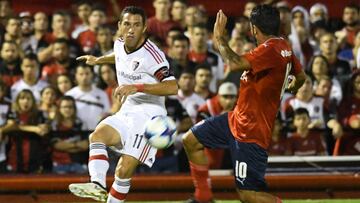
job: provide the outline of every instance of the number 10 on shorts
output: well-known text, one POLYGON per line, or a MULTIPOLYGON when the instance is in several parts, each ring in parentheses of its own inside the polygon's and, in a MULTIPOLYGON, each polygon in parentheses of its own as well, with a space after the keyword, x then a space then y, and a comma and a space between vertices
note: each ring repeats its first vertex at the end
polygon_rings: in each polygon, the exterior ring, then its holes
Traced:
POLYGON ((235 177, 238 179, 242 179, 246 178, 247 174, 247 164, 244 162, 240 162, 237 160, 236 159, 235 168, 235 177))

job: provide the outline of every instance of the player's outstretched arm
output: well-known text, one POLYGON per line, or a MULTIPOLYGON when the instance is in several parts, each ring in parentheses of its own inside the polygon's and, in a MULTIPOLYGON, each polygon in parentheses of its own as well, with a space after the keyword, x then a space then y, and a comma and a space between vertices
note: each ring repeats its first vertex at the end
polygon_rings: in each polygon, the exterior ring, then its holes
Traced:
POLYGON ((91 65, 109 64, 114 64, 115 62, 115 54, 114 52, 105 56, 97 57, 90 55, 84 55, 76 58, 76 60, 80 61, 84 60, 86 64, 91 65))
POLYGON ((226 34, 225 33, 225 27, 227 22, 227 18, 225 14, 224 14, 222 10, 219 10, 217 14, 216 20, 213 33, 214 33, 214 42, 215 44, 218 48, 220 53, 224 60, 230 64, 230 70, 243 70, 250 69, 250 64, 245 57, 240 56, 233 51, 231 49, 228 44, 227 40, 225 38, 226 34))

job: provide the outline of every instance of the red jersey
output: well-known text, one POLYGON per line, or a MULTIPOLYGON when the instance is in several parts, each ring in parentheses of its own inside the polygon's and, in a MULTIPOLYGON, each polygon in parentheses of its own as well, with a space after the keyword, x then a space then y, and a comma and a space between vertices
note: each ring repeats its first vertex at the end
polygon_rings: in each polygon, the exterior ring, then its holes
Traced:
POLYGON ((290 137, 288 139, 288 145, 287 149, 290 153, 290 155, 305 156, 325 155, 326 153, 326 145, 323 139, 322 138, 322 134, 319 132, 309 131, 308 135, 305 137, 301 137, 299 134, 295 133, 290 137))
POLYGON ((89 29, 90 30, 85 31, 80 33, 77 39, 78 42, 82 48, 82 49, 85 53, 89 53, 94 47, 97 41, 96 40, 96 36, 95 32, 94 32, 89 29))
POLYGON ((232 133, 237 140, 242 142, 255 143, 265 149, 267 149, 271 140, 271 135, 272 129, 280 103, 281 95, 285 87, 285 82, 289 73, 296 75, 301 72, 301 66, 297 58, 292 54, 291 47, 283 38, 271 38, 266 41, 253 50, 243 55, 249 62, 252 68, 244 71, 240 79, 239 97, 235 109, 228 114, 229 126, 232 133))

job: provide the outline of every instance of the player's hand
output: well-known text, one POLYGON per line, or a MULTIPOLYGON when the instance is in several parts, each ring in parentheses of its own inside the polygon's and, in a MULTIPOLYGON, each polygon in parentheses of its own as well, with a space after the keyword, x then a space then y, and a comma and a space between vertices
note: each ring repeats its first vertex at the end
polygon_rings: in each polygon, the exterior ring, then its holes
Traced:
POLYGON ((137 88, 133 85, 120 85, 115 89, 114 94, 115 98, 120 101, 121 105, 122 104, 126 101, 127 96, 130 95, 135 94, 137 92, 137 88))
POLYGON ((94 56, 90 55, 82 55, 84 56, 77 57, 76 60, 79 61, 85 60, 85 63, 92 66, 97 64, 97 60, 98 58, 94 56))
POLYGON ((213 33, 215 42, 218 43, 221 38, 225 36, 225 29, 227 21, 227 17, 223 12, 222 10, 219 10, 217 14, 216 21, 214 25, 213 33))

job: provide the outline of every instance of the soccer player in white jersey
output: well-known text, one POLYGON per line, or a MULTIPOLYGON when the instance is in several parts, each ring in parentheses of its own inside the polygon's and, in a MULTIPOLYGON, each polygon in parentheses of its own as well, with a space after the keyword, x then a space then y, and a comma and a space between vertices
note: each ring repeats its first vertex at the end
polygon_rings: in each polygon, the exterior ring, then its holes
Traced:
POLYGON ((122 37, 116 40, 114 44, 114 53, 100 57, 89 56, 89 55, 79 57, 78 60, 86 60, 87 64, 91 65, 107 63, 115 63, 118 82, 119 84, 114 93, 117 98, 122 102, 122 108, 115 114, 108 117, 98 124, 94 132, 90 135, 89 160, 88 166, 91 182, 87 183, 71 184, 69 188, 71 192, 80 197, 89 197, 99 201, 107 201, 109 203, 117 203, 124 202, 127 194, 130 188, 130 180, 136 169, 139 164, 144 164, 151 167, 155 160, 156 149, 150 146, 143 135, 144 129, 144 123, 148 120, 157 115, 166 115, 166 110, 164 104, 164 96, 177 94, 177 83, 174 77, 169 74, 169 65, 163 52, 153 43, 145 37, 146 27, 146 17, 143 9, 132 6, 128 6, 122 11, 118 26, 120 32, 122 37), (115 174, 115 178, 108 195, 106 189, 106 174, 109 167, 107 150, 106 152, 106 146, 119 146, 122 154, 119 160, 115 174))

